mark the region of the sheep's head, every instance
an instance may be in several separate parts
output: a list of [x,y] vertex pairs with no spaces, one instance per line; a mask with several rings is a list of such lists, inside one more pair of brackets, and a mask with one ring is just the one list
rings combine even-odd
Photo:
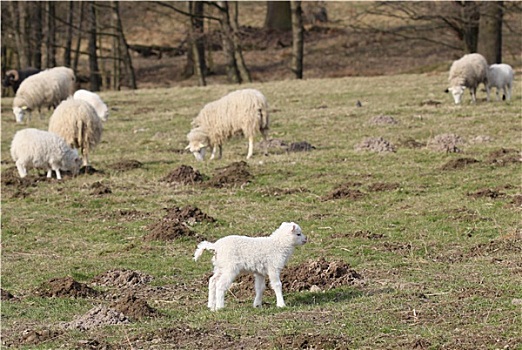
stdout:
[[450,87],[445,91],[447,92],[451,92],[452,95],[456,104],[460,104],[464,91],[466,88],[465,86],[459,85],[458,86],[454,86]]
[[4,79],[2,83],[3,86],[6,87],[13,86],[15,82],[17,82],[19,79],[19,75],[18,71],[14,70],[10,70],[8,71],[7,71]]
[[13,112],[15,116],[15,119],[17,123],[22,123],[24,118],[25,113],[30,112],[30,111],[27,106],[24,106],[20,107],[13,107]]
[[209,140],[207,134],[200,129],[198,128],[192,130],[187,134],[187,138],[190,144],[186,148],[192,153],[198,161],[203,161],[204,159],[206,149],[209,144]]
[[71,171],[74,176],[78,174],[81,166],[82,164],[82,160],[79,156],[78,151],[75,149],[69,149],[71,150],[67,151],[65,155],[62,163],[63,169],[61,170]]
[[299,225],[293,222],[283,222],[279,228],[273,233],[280,238],[285,239],[285,243],[287,240],[291,241],[293,246],[299,246],[305,244],[307,241],[307,237],[303,234],[301,229]]

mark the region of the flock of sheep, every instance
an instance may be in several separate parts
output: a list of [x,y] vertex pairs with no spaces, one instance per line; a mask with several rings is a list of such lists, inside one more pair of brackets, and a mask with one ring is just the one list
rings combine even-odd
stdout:
[[[89,152],[100,142],[104,123],[108,117],[108,108],[97,94],[84,90],[74,92],[75,77],[71,68],[57,67],[28,76],[17,88],[13,104],[13,110],[17,122],[21,123],[26,113],[46,107],[53,107],[54,111],[49,122],[49,131],[28,128],[16,132],[11,145],[11,155],[16,164],[20,177],[26,177],[28,168],[42,168],[47,170],[47,177],[51,177],[54,170],[57,178],[61,179],[60,169],[78,173],[81,164],[87,167]],[[209,279],[209,294],[208,307],[214,311],[224,307],[224,294],[237,275],[244,271],[255,274],[255,294],[254,307],[261,306],[262,294],[265,288],[265,276],[269,276],[271,288],[275,291],[278,307],[285,306],[281,288],[280,273],[296,247],[307,242],[298,224],[284,222],[271,236],[254,238],[242,236],[227,236],[214,243],[204,241],[199,244],[194,255],[196,261],[205,250],[213,250],[214,275]],[[223,142],[240,133],[248,140],[247,160],[253,155],[254,138],[259,132],[267,140],[269,125],[267,98],[260,91],[253,89],[243,89],[232,92],[216,101],[206,104],[192,122],[192,130],[187,134],[188,148],[198,161],[203,161],[206,148],[213,148],[210,159],[221,158]],[[476,102],[476,89],[481,82],[486,88],[488,102],[491,87],[497,88],[497,100],[501,88],[505,99],[510,100],[514,76],[513,69],[507,64],[488,65],[484,57],[479,54],[468,54],[453,63],[449,73],[449,87],[446,91],[452,93],[456,104],[461,103],[464,90],[469,87],[473,102]],[[78,148],[83,156],[83,162],[79,159]]]

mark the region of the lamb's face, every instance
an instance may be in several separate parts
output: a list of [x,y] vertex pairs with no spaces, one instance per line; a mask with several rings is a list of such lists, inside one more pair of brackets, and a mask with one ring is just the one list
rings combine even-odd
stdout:
[[61,170],[71,171],[72,172],[74,176],[78,174],[81,166],[82,164],[82,159],[79,157],[78,152],[76,149],[72,149],[71,151],[66,153],[64,164],[64,169]]
[[289,222],[283,222],[280,228],[286,235],[290,235],[293,241],[293,245],[295,246],[299,246],[305,244],[307,241],[307,237],[303,234],[301,229],[299,225],[293,222],[287,223]]
[[461,102],[462,96],[466,87],[464,86],[456,86],[448,88],[448,91],[451,92],[452,95],[454,99],[455,104],[460,104]]

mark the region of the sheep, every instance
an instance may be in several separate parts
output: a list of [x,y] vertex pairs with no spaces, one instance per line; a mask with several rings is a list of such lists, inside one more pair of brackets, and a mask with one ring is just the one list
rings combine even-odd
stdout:
[[[265,141],[267,140],[269,127],[268,105],[265,97],[260,91],[253,89],[243,89],[232,92],[218,100],[205,105],[198,115],[192,122],[192,129],[186,136],[190,144],[185,148],[190,150],[198,161],[203,161],[206,147],[212,147],[211,160],[215,158],[217,149],[219,148],[218,160],[222,157],[222,146],[223,142],[235,135],[242,133],[244,137],[248,138],[248,147],[247,160],[253,155],[254,137],[260,131]],[[265,156],[268,150],[265,146]]]
[[100,142],[102,134],[103,128],[102,122],[98,116],[93,106],[87,102],[82,100],[77,100],[71,97],[60,104],[55,110],[51,116],[48,130],[59,135],[72,147],[81,149],[81,153],[83,160],[83,166],[87,167],[89,164],[88,156],[90,151]]
[[507,100],[509,101],[511,97],[512,85],[514,78],[514,72],[511,66],[507,64],[494,64],[489,67],[488,74],[488,90],[495,86],[496,91],[497,100],[500,100],[499,91],[501,88],[503,91],[503,100]]
[[61,101],[66,99],[73,94],[75,87],[75,76],[72,69],[65,67],[55,67],[36,74],[29,77],[22,82],[13,101],[13,112],[18,123],[22,123],[26,111],[30,112],[36,108],[40,113],[42,107],[55,108]]
[[84,101],[88,102],[93,106],[97,113],[100,119],[105,123],[108,119],[109,115],[109,111],[107,106],[100,97],[100,96],[94,93],[87,90],[81,89],[75,92],[73,96],[74,99],[84,100]]
[[299,225],[293,222],[283,222],[279,228],[267,237],[250,237],[233,235],[224,237],[213,243],[206,241],[200,242],[194,254],[195,262],[201,256],[204,250],[211,250],[215,252],[212,260],[215,270],[209,282],[208,306],[212,312],[224,308],[224,294],[239,273],[243,272],[253,273],[255,277],[255,289],[256,293],[253,306],[262,307],[262,294],[265,289],[265,275],[269,276],[270,284],[276,295],[276,301],[277,307],[285,307],[280,278],[280,273],[291,256],[295,247],[305,244],[307,240]]
[[476,91],[479,84],[483,83],[486,88],[487,95],[487,99],[489,102],[488,75],[488,65],[485,58],[481,55],[476,53],[464,55],[462,58],[453,62],[449,72],[449,87],[445,92],[451,92],[454,98],[455,104],[460,104],[465,88],[469,88],[473,103],[476,103]]
[[21,83],[27,78],[32,75],[39,73],[40,71],[38,68],[29,67],[24,69],[18,70],[10,70],[6,72],[2,85],[7,88],[11,86],[15,95]]
[[12,159],[16,164],[20,178],[26,177],[28,168],[43,168],[47,170],[47,178],[51,178],[53,169],[55,171],[57,179],[62,180],[60,170],[72,171],[75,176],[78,173],[81,162],[77,151],[68,146],[64,140],[59,136],[53,133],[47,131],[30,128],[18,130],[12,141],[10,150]]

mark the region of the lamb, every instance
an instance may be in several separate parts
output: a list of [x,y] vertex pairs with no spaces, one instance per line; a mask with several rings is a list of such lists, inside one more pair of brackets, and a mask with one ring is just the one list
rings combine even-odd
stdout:
[[461,58],[453,62],[449,72],[449,87],[445,92],[451,92],[453,96],[455,104],[460,104],[465,88],[469,88],[473,103],[476,103],[476,91],[479,84],[483,83],[486,88],[487,94],[487,99],[489,102],[488,75],[488,65],[485,58],[482,55],[475,53],[465,55]]
[[30,112],[36,108],[40,113],[42,107],[55,108],[61,101],[66,99],[73,94],[75,87],[75,76],[72,69],[65,67],[55,67],[31,76],[24,80],[20,86],[13,101],[13,112],[18,123],[22,122],[26,112]]
[[198,260],[204,250],[211,250],[215,252],[212,260],[214,267],[214,272],[209,281],[208,307],[214,312],[224,307],[224,294],[239,273],[244,272],[254,273],[255,278],[255,288],[256,294],[253,305],[255,307],[262,307],[262,294],[265,289],[265,275],[269,276],[270,284],[276,295],[277,307],[285,307],[282,291],[282,284],[280,280],[280,273],[291,256],[295,247],[305,244],[307,240],[299,225],[293,222],[283,222],[279,228],[268,237],[250,237],[233,235],[224,237],[213,243],[206,241],[199,243],[194,254],[194,260]]
[[102,122],[93,106],[86,101],[69,98],[61,103],[55,110],[50,119],[48,130],[57,134],[64,138],[67,144],[74,148],[80,148],[83,160],[83,166],[88,166],[89,162],[88,157],[90,152],[101,140],[103,128]]
[[20,178],[26,177],[28,168],[43,168],[47,170],[47,178],[51,178],[53,169],[55,171],[57,179],[62,179],[60,170],[72,171],[75,176],[78,173],[81,161],[76,150],[70,148],[61,137],[53,133],[32,128],[26,128],[18,131],[15,135],[11,144],[11,155],[16,164]]
[[514,72],[511,66],[507,64],[494,64],[489,67],[488,74],[488,90],[495,86],[496,92],[497,100],[500,100],[499,91],[501,88],[503,91],[503,100],[510,100],[511,96],[512,86],[514,78]]
[[[265,141],[267,140],[269,127],[268,105],[265,97],[260,91],[253,89],[243,89],[232,92],[216,101],[206,104],[192,123],[192,130],[188,133],[187,138],[190,144],[185,148],[190,150],[198,161],[203,161],[206,147],[212,147],[211,160],[215,158],[217,149],[219,148],[218,160],[222,157],[222,143],[235,135],[242,133],[244,137],[248,138],[248,147],[247,160],[253,155],[254,139],[255,135],[260,131]],[[265,146],[265,156],[268,150]]]
[[10,70],[6,72],[2,85],[7,88],[12,87],[14,93],[16,94],[19,87],[22,82],[27,78],[32,75],[39,73],[40,71],[39,69],[31,67],[26,68],[18,70]]
[[108,119],[109,115],[109,111],[107,106],[100,97],[100,96],[94,93],[87,90],[81,89],[75,92],[73,96],[74,99],[84,100],[84,101],[88,102],[93,106],[97,113],[100,119],[105,123]]

